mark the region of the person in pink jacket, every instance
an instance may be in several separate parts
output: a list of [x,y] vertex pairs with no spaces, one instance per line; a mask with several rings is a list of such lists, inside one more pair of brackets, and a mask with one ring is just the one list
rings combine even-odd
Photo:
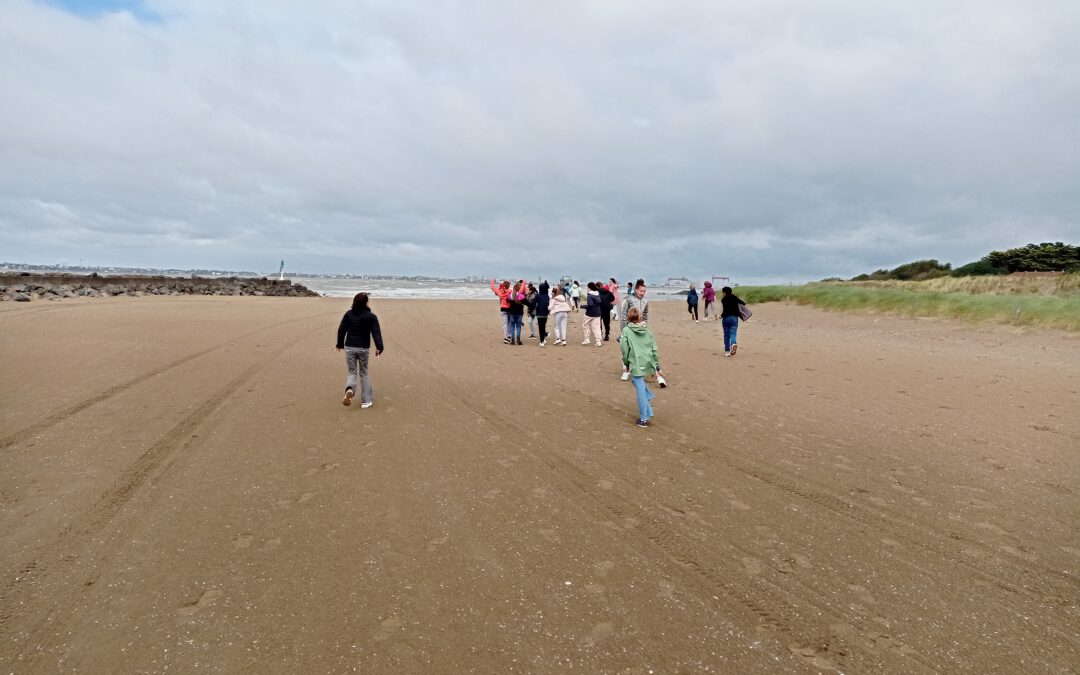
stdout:
[[716,295],[711,281],[705,281],[702,295],[705,302],[705,307],[704,314],[707,322],[709,320],[710,312],[711,311],[714,318],[719,318],[718,315],[716,303]]
[[606,287],[614,296],[614,300],[612,306],[614,313],[614,319],[619,321],[619,309],[620,305],[619,298],[619,285],[615,278],[609,278],[609,283]]
[[509,297],[511,293],[511,284],[507,279],[496,285],[495,279],[490,279],[490,289],[500,298],[500,312],[504,335],[504,342],[509,344],[510,336]]

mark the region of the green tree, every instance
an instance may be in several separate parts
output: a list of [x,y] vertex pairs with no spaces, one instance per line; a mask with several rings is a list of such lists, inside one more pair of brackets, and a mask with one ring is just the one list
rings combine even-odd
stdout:
[[1066,244],[1062,242],[1029,244],[1024,247],[992,252],[983,259],[995,267],[1006,269],[1010,272],[1025,271],[1057,271],[1070,269],[1080,264],[1080,247]]
[[952,271],[952,276],[957,277],[974,276],[993,275],[1008,274],[1007,270],[1003,268],[994,266],[985,258],[959,267]]

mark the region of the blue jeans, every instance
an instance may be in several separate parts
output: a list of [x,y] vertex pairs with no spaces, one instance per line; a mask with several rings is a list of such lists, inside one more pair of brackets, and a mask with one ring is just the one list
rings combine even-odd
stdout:
[[736,338],[739,319],[737,316],[728,316],[722,318],[722,324],[724,339],[724,348],[725,352],[730,352],[731,346],[736,343]]
[[509,318],[509,335],[512,340],[520,340],[522,331],[523,320],[523,316],[521,315],[508,314]]
[[639,418],[643,420],[648,421],[654,414],[650,401],[654,398],[654,394],[646,386],[645,378],[641,376],[633,376],[632,379],[636,391],[636,395],[639,412]]

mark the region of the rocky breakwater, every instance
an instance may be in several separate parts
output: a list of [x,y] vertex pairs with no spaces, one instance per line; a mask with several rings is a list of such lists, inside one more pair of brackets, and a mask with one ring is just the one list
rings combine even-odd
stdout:
[[167,295],[271,296],[318,297],[318,294],[299,284],[293,284],[290,280],[238,277],[212,277],[113,276],[58,274],[46,275],[21,273],[0,275],[0,301],[28,302],[34,300],[57,300],[84,297],[97,297]]

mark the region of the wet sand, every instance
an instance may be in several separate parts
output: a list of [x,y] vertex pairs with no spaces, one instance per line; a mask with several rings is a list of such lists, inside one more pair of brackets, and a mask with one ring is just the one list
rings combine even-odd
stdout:
[[719,323],[689,323],[680,302],[654,304],[652,325],[671,387],[656,391],[654,427],[637,429],[632,385],[620,382],[617,346],[581,347],[580,314],[572,315],[569,347],[501,345],[495,302],[378,301],[388,352],[372,364],[376,406],[341,406],[345,359],[332,346],[344,299],[196,297],[91,300],[0,306],[0,665],[4,672],[725,672],[1078,672],[1080,648],[1080,338],[1064,334],[885,317],[831,314],[797,306],[760,305],[741,331],[738,357],[722,358]]

